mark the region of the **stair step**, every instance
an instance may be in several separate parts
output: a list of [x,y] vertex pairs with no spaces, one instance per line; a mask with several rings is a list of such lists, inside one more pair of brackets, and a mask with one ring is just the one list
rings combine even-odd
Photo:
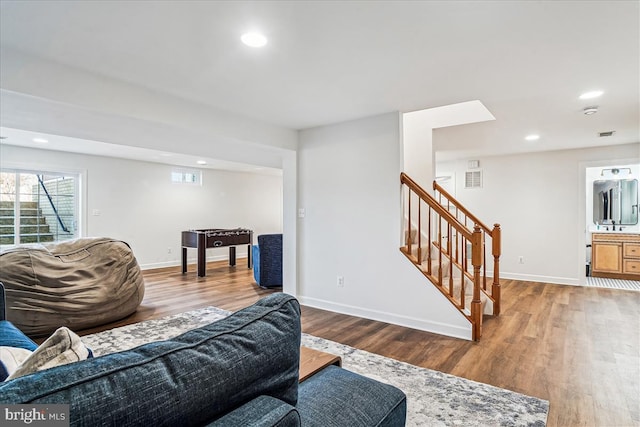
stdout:
[[[20,220],[21,225],[36,225],[40,224],[45,226],[47,223],[46,217],[42,216],[28,216],[26,217],[21,217]],[[15,218],[12,214],[11,216],[0,216],[0,225],[9,225],[13,226],[15,222]]]
[[[447,257],[443,255],[442,260],[442,286],[448,294],[449,284],[450,261]],[[460,300],[459,296],[460,292],[460,276],[462,273],[458,266],[453,266],[453,298],[458,301]],[[473,282],[469,277],[465,275],[465,309],[469,309],[473,296]],[[439,270],[440,266],[438,250],[434,247],[431,254],[433,258],[431,261],[431,276],[437,278],[439,274]],[[481,292],[481,300],[483,303],[483,314],[493,314],[493,301],[483,292]],[[425,273],[428,273],[429,261],[425,260],[417,267]],[[417,258],[417,250],[412,249],[414,259]]]
[[[45,234],[50,233],[50,226],[45,224],[43,225],[22,225],[21,223],[20,230],[20,235],[31,234]],[[14,235],[14,225],[0,225],[0,235]]]
[[[440,264],[438,259],[431,259],[431,274],[437,277],[439,273]],[[447,258],[443,257],[442,261],[442,265],[443,277],[448,276],[450,262]],[[428,272],[429,263],[428,259],[420,264],[419,268],[425,272]]]
[[[41,216],[41,209],[33,208],[20,208],[20,217],[26,217]],[[0,217],[14,217],[15,213],[13,209],[8,209],[0,208]]]
[[[420,249],[421,249],[422,261],[426,261],[429,256],[429,244],[426,242],[422,242]],[[431,250],[430,254],[432,259],[437,259],[439,250],[436,246],[432,244],[431,246]],[[412,243],[411,248],[411,253],[416,259],[418,254],[418,243]],[[408,248],[405,246],[405,251]]]
[[[29,243],[54,242],[54,237],[52,233],[48,233],[46,234],[20,234],[20,244]],[[6,245],[15,244],[15,235],[2,235],[0,238],[0,244]]]
[[[38,207],[38,202],[32,201],[22,201],[19,206],[22,209],[28,208],[35,209]],[[0,201],[0,209],[9,209],[13,210],[15,206],[15,202],[13,201]]]

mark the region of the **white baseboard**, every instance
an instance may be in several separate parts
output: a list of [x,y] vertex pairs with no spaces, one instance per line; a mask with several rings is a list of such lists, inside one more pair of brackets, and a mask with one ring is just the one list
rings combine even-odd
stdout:
[[[560,277],[535,275],[514,273],[504,272],[500,272],[500,279],[506,279],[526,281],[568,285],[580,285],[579,279],[575,278]],[[489,272],[486,273],[489,275]]]
[[472,336],[471,323],[468,328],[410,317],[391,313],[332,302],[315,298],[306,297],[298,295],[297,297],[300,303],[307,306],[339,313],[397,325],[453,337],[467,340],[471,340]]
[[[181,260],[172,260],[168,261],[154,263],[150,263],[140,264],[141,270],[146,270],[162,268],[170,267],[181,266]],[[215,256],[207,256],[207,262],[212,262],[219,261],[228,260],[228,255],[217,255]],[[187,258],[187,265],[193,265],[197,264],[197,258]],[[239,260],[243,259],[247,260],[247,256],[242,256],[236,255],[236,265],[240,264]]]

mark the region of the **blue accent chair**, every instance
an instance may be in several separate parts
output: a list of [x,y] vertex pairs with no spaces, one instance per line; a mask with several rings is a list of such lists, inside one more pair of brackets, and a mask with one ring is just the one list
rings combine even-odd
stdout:
[[255,280],[260,287],[266,288],[283,287],[282,270],[282,260],[283,256],[282,241],[282,234],[264,234],[257,237],[258,245],[254,245],[252,249],[253,255],[253,262],[254,276]]

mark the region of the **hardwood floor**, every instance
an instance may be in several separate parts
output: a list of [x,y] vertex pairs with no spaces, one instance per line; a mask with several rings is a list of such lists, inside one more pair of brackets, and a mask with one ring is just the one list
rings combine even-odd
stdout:
[[[549,400],[550,404],[548,426],[640,426],[640,292],[503,280],[502,285],[502,315],[485,320],[483,337],[476,343],[307,307],[302,307],[302,326],[304,332],[413,364]],[[135,314],[118,322],[81,332],[81,335],[211,305],[233,311],[246,306],[274,291],[261,289],[254,284],[251,270],[241,267],[228,267],[225,262],[209,263],[206,278],[197,278],[193,268],[185,276],[176,268],[145,271],[146,293],[143,303]]]

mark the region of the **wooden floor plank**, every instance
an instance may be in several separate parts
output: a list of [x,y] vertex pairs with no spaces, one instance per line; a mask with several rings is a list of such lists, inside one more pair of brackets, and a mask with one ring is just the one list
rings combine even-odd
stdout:
[[[550,406],[548,426],[584,426],[623,427],[640,425],[640,292],[502,280],[502,314],[495,318],[486,318],[483,337],[477,343],[303,306],[302,327],[304,332],[419,366],[444,372],[549,400]],[[197,278],[194,267],[184,276],[178,267],[145,271],[146,293],[142,304],[136,313],[121,321],[80,332],[84,334],[213,305],[233,312],[277,290],[260,289],[253,280],[252,271],[242,266],[230,267],[224,262],[209,263],[206,278]]]

